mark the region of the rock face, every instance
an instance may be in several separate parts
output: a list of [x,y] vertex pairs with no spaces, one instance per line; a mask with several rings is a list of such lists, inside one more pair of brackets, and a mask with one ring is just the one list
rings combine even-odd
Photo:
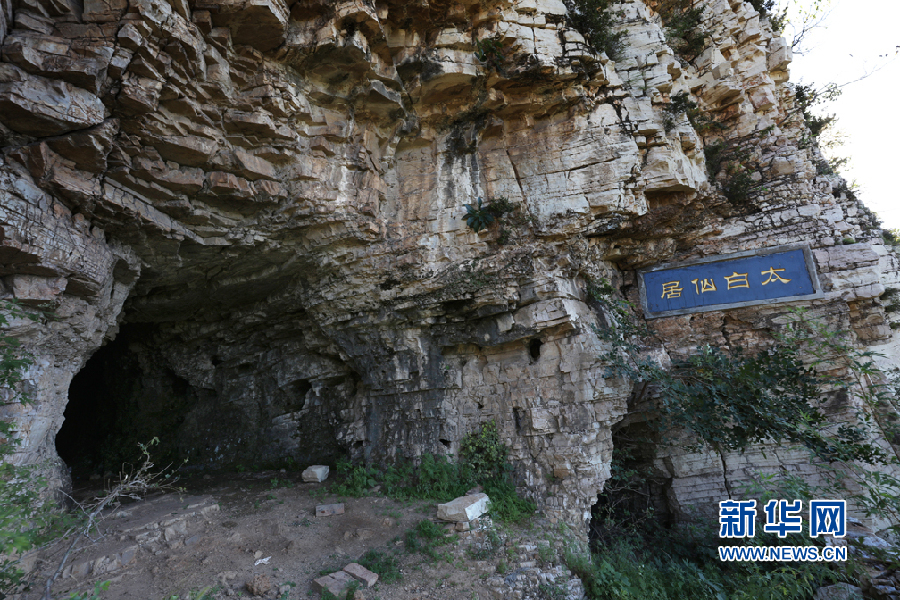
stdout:
[[[509,447],[523,484],[550,516],[581,522],[609,475],[613,427],[625,425],[631,385],[607,377],[595,326],[605,322],[587,292],[588,281],[607,279],[628,298],[637,300],[636,269],[657,263],[801,242],[812,247],[826,294],[808,305],[832,326],[851,331],[860,346],[877,346],[894,358],[899,351],[880,295],[898,282],[898,261],[872,220],[838,177],[826,173],[802,123],[787,82],[790,48],[747,2],[718,0],[707,3],[704,24],[712,33],[705,50],[690,62],[676,56],[649,1],[629,0],[617,4],[625,50],[616,62],[588,48],[558,0],[365,1],[361,0],[84,0],[4,4],[0,72],[0,265],[4,296],[53,305],[57,318],[48,326],[16,321],[13,331],[37,357],[26,381],[38,402],[15,410],[22,441],[16,461],[57,460],[54,443],[73,384],[108,402],[108,435],[127,431],[144,441],[157,434],[171,451],[207,466],[268,461],[327,462],[344,453],[369,462],[425,453],[456,454],[462,437],[493,418]],[[802,455],[786,452],[719,457],[683,453],[659,458],[674,506],[715,502],[754,468],[810,468]],[[666,341],[662,354],[680,355],[701,344],[761,344],[787,308],[775,305],[665,318],[654,322]],[[752,175],[750,197],[730,194],[727,168],[710,177],[705,159],[723,141]],[[478,234],[466,225],[464,204],[503,196],[519,208]],[[107,351],[91,381],[71,383],[103,343]],[[670,109],[679,93],[697,103],[704,121]],[[499,43],[500,58],[478,60],[476,40]]]

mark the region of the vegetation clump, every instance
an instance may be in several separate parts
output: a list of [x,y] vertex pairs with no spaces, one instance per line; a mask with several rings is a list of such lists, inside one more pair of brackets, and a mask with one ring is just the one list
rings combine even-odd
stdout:
[[706,45],[706,41],[711,35],[711,31],[703,26],[703,15],[706,4],[696,4],[693,0],[663,0],[658,4],[656,9],[664,24],[667,38],[670,44],[677,54],[687,61],[691,61],[701,54]]
[[501,521],[514,522],[526,519],[535,512],[535,503],[517,495],[512,466],[507,461],[507,450],[500,439],[495,422],[485,423],[478,433],[471,433],[462,440],[460,461],[452,462],[445,457],[427,453],[422,456],[418,465],[406,460],[399,460],[394,464],[378,467],[371,465],[353,465],[346,461],[338,462],[337,472],[345,476],[342,482],[332,486],[331,491],[337,494],[359,497],[370,494],[377,485],[386,496],[401,500],[418,499],[446,502],[463,495],[475,486],[481,486],[491,501],[491,514]]
[[[495,223],[499,223],[502,217],[507,214],[514,212],[519,208],[505,197],[497,197],[489,199],[486,204],[479,196],[476,204],[463,204],[467,211],[462,217],[473,231],[478,232],[489,227]],[[508,234],[503,229],[501,232],[502,243],[508,240]]]
[[497,37],[480,40],[476,40],[476,48],[475,55],[476,59],[488,67],[496,70],[502,74],[504,71],[503,67],[504,57],[502,40]]
[[623,40],[625,35],[625,31],[616,31],[615,24],[615,13],[610,9],[615,0],[563,0],[568,12],[569,25],[581,33],[588,45],[596,52],[604,52],[611,60],[619,60],[624,46]]
[[[0,419],[0,599],[6,597],[4,590],[15,590],[27,584],[19,562],[24,553],[49,541],[65,530],[70,523],[54,504],[46,499],[48,481],[40,474],[40,465],[16,466],[7,461],[19,442],[14,436],[18,426],[12,420]],[[0,409],[18,404],[27,405],[33,401],[23,389],[25,372],[33,363],[33,357],[7,329],[13,320],[22,319],[38,321],[42,315],[27,310],[13,302],[5,301],[0,304]]]
[[[823,481],[816,487],[796,477],[766,476],[729,492],[729,497],[758,497],[763,504],[772,498],[845,498],[868,516],[897,522],[900,512],[900,481],[876,467],[898,461],[869,440],[876,426],[893,440],[898,433],[895,383],[875,366],[873,353],[857,349],[842,332],[798,310],[790,312],[767,347],[757,352],[702,346],[693,354],[673,361],[671,370],[641,355],[653,334],[630,303],[620,298],[607,280],[589,285],[589,292],[599,307],[606,325],[597,331],[612,347],[601,358],[611,366],[609,376],[620,376],[636,383],[632,405],[640,408],[648,418],[628,428],[634,439],[618,434],[610,477],[594,512],[592,548],[571,546],[565,552],[566,565],[583,581],[588,597],[595,600],[617,598],[806,599],[819,587],[842,581],[855,583],[853,558],[846,568],[820,562],[776,563],[728,562],[719,560],[717,548],[722,543],[715,528],[701,520],[666,521],[655,514],[646,490],[653,479],[654,446],[670,443],[692,452],[703,446],[717,453],[743,451],[755,444],[789,445],[808,449]],[[756,536],[733,543],[760,546],[821,546],[825,542],[794,533],[783,539],[758,530]],[[833,411],[836,398],[848,409],[843,422],[836,422],[822,411],[826,402]]]
[[[776,336],[776,344],[751,355],[738,346],[726,351],[710,345],[701,346],[694,354],[674,361],[669,370],[650,358],[641,358],[641,346],[651,335],[645,325],[638,323],[628,304],[612,301],[595,287],[592,292],[616,325],[597,333],[612,344],[611,349],[601,357],[609,366],[610,375],[640,382],[635,403],[639,403],[652,385],[655,405],[653,425],[658,431],[687,430],[693,433],[698,441],[718,452],[743,451],[751,445],[770,440],[803,445],[820,461],[860,461],[872,464],[883,464],[889,459],[883,450],[865,441],[865,422],[835,428],[821,407],[829,396],[828,391],[845,385],[842,381],[824,376],[803,360],[805,354],[819,352],[814,346],[829,343],[833,353],[852,357],[855,351],[835,339],[835,334],[819,323],[805,319],[802,312],[795,312],[792,322]],[[850,366],[863,364],[858,360],[847,360]],[[621,330],[623,321],[629,324],[627,329]],[[863,386],[858,393],[867,393]]]
[[[565,564],[583,583],[587,597],[593,600],[631,600],[689,598],[700,600],[805,600],[811,597],[818,587],[850,579],[825,563],[808,562],[788,563],[725,562],[718,559],[717,547],[722,541],[712,528],[684,527],[669,529],[656,526],[636,528],[593,552],[569,546],[564,555]],[[766,545],[809,545],[809,538],[779,539],[772,536],[758,536],[759,543]]]
[[672,95],[668,104],[664,106],[663,124],[666,132],[670,132],[675,127],[680,116],[685,115],[690,123],[700,135],[704,135],[725,130],[727,126],[714,118],[701,112],[696,102],[691,99],[689,93],[685,91]]
[[818,138],[826,128],[833,124],[836,118],[835,114],[827,115],[818,115],[812,112],[813,107],[822,103],[834,100],[841,94],[840,88],[834,84],[830,84],[819,90],[811,85],[798,84],[794,87],[795,103],[795,110],[799,111],[810,134],[814,138]]

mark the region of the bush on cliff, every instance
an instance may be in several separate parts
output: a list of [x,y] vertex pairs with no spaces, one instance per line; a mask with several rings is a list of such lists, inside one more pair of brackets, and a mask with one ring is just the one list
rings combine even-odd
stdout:
[[568,13],[569,25],[581,33],[588,45],[596,52],[603,52],[613,60],[619,60],[624,45],[623,40],[625,32],[621,31],[615,31],[615,15],[611,9],[614,0],[564,0]]

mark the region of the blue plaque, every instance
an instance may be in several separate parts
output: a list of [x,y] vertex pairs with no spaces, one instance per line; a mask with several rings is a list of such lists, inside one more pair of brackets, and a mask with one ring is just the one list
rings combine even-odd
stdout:
[[776,303],[821,297],[821,289],[809,247],[788,246],[714,257],[681,263],[663,264],[639,272],[642,307],[647,318],[734,308],[741,306]]

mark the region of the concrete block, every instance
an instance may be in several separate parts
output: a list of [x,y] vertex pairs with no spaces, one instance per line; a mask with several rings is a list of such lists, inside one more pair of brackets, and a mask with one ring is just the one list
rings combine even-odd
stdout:
[[357,563],[350,563],[343,568],[343,571],[349,574],[356,580],[363,584],[367,588],[373,587],[379,578],[378,574],[372,572]]
[[313,588],[315,592],[320,593],[325,590],[338,597],[343,597],[347,588],[354,579],[351,575],[343,571],[339,571],[313,580]]
[[437,505],[437,516],[440,520],[459,522],[467,522],[477,518],[482,515],[487,511],[490,501],[486,494],[482,493],[469,496],[463,496],[455,499],[448,503]]
[[302,480],[305,482],[321,482],[326,480],[329,474],[329,467],[322,465],[314,465],[309,467],[302,472]]

